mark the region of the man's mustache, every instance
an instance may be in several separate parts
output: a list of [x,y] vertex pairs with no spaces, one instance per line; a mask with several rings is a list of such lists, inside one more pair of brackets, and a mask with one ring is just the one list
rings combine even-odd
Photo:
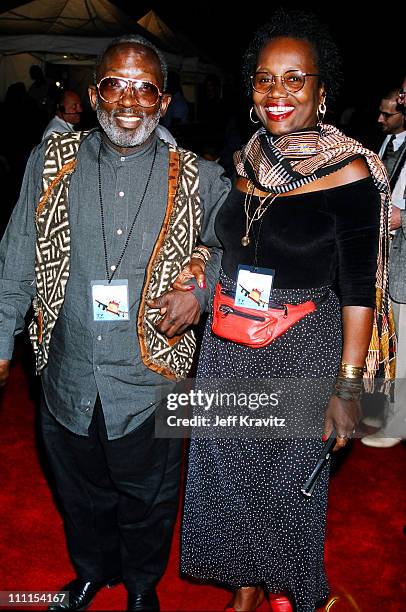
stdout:
[[130,109],[124,108],[126,109],[116,109],[111,112],[111,116],[115,117],[117,115],[123,115],[134,116],[142,118],[146,115],[143,111],[135,111]]

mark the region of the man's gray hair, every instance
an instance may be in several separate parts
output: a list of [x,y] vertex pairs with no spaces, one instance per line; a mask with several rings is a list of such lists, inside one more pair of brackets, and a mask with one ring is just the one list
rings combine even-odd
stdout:
[[167,82],[168,68],[166,60],[163,54],[153,43],[141,36],[128,34],[115,38],[108,44],[97,58],[96,60],[93,77],[95,86],[97,83],[97,79],[99,70],[105,56],[111,49],[119,45],[128,43],[140,45],[153,51],[158,58],[163,77],[163,89],[166,89]]

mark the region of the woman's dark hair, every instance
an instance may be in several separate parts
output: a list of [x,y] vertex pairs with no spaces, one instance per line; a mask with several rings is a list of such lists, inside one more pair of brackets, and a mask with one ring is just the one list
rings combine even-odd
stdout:
[[337,96],[340,84],[342,80],[341,61],[339,50],[326,26],[320,22],[314,14],[298,10],[287,11],[280,7],[274,13],[269,21],[257,30],[243,57],[243,77],[248,96],[251,91],[250,77],[254,74],[257,64],[258,55],[265,44],[277,37],[286,37],[306,40],[314,47],[321,82],[324,84],[329,101],[334,100]]

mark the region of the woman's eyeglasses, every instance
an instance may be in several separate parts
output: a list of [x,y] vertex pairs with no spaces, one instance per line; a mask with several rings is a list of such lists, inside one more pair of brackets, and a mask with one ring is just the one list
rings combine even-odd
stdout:
[[133,95],[139,105],[146,108],[154,106],[163,95],[156,85],[148,81],[141,80],[122,77],[112,77],[108,76],[102,78],[97,84],[97,89],[100,96],[104,101],[111,104],[119,102],[130,86]]
[[251,81],[252,87],[256,92],[265,94],[269,92],[276,82],[276,77],[280,78],[282,85],[287,92],[292,93],[296,93],[304,87],[306,77],[311,76],[319,76],[319,74],[305,73],[299,70],[290,70],[281,75],[273,75],[264,71],[260,71],[251,76]]

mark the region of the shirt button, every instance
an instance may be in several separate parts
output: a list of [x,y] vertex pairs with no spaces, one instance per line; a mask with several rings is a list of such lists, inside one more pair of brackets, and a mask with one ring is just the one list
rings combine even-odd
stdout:
[[118,235],[122,235],[123,232],[122,229],[117,229],[117,233]]
[[123,161],[121,162],[125,161],[126,158],[124,157],[120,157],[120,161]]
[[116,269],[116,267],[117,266],[113,265],[109,268],[113,271],[117,270]]
[[123,191],[120,191],[119,194],[120,197],[124,197],[124,195],[125,195]]
[[98,341],[101,341],[102,340],[102,336],[100,335],[98,335],[97,338]]
[[100,371],[101,367],[100,369],[100,366],[97,365],[96,368],[97,371]]

